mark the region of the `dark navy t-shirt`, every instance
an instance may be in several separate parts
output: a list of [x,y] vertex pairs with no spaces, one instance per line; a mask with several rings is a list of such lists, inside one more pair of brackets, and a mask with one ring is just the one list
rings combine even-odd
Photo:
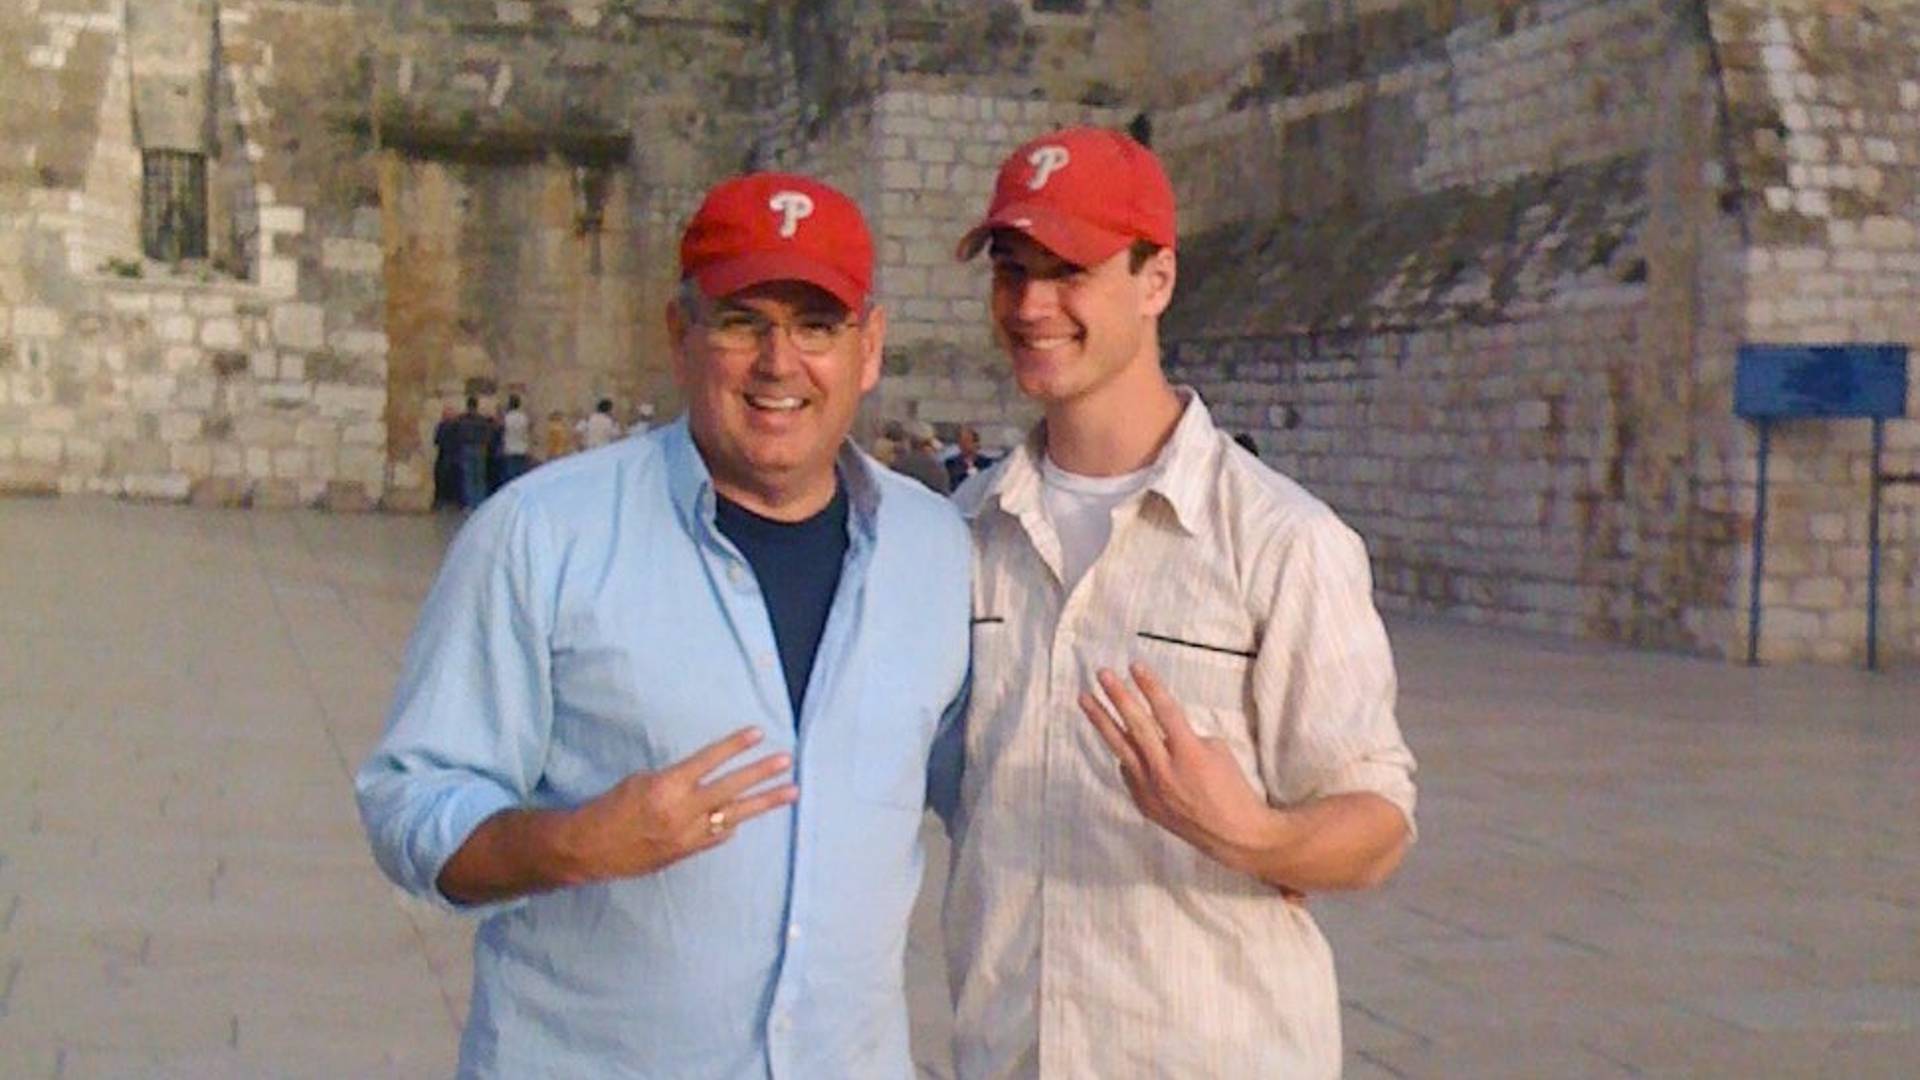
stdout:
[[763,517],[716,495],[716,526],[738,547],[753,569],[767,604],[796,723],[799,716],[815,656],[839,582],[848,542],[848,501],[844,486],[837,487],[831,502],[817,514],[798,522],[782,522]]

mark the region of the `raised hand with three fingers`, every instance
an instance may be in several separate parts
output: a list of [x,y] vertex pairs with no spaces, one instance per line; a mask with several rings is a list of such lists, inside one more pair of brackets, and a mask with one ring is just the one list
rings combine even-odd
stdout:
[[706,746],[665,770],[630,774],[604,794],[578,808],[571,823],[578,856],[597,878],[629,877],[649,873],[725,842],[739,824],[794,801],[799,790],[791,782],[762,791],[754,790],[791,767],[791,757],[782,751],[707,779],[714,772],[761,741],[761,731],[747,727]]
[[497,813],[480,824],[444,866],[435,883],[446,897],[458,903],[484,903],[562,887],[648,874],[725,843],[739,824],[796,801],[799,789],[792,782],[761,787],[792,767],[791,754],[774,753],[716,776],[711,774],[763,740],[758,728],[743,728],[658,771],[631,773],[601,795],[571,810],[512,809]]
[[1183,708],[1149,667],[1136,663],[1129,667],[1138,696],[1116,672],[1102,668],[1097,677],[1113,706],[1113,711],[1091,691],[1080,694],[1079,705],[1119,763],[1128,793],[1145,816],[1225,865],[1251,873],[1253,852],[1261,845],[1262,830],[1272,812],[1261,793],[1249,783],[1223,739],[1198,736],[1189,723]]
[[1403,857],[1410,836],[1407,819],[1393,803],[1369,791],[1335,792],[1276,807],[1247,778],[1223,739],[1198,735],[1188,723],[1184,709],[1152,671],[1136,663],[1130,669],[1138,695],[1114,672],[1102,668],[1097,677],[1113,706],[1111,710],[1093,692],[1082,692],[1079,705],[1119,764],[1129,795],[1145,816],[1225,866],[1261,879],[1290,899],[1301,900],[1307,892],[1368,887],[1386,879]]

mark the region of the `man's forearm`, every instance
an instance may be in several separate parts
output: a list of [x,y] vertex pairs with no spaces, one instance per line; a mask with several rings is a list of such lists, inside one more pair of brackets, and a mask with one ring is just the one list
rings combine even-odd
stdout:
[[582,883],[593,879],[570,844],[566,826],[571,811],[508,809],[487,818],[472,833],[441,870],[435,884],[444,897],[457,904],[479,904],[493,902]]
[[1408,843],[1408,827],[1403,813],[1389,800],[1369,792],[1332,795],[1291,808],[1273,809],[1249,834],[1247,840],[1219,854],[1222,861],[1278,887],[1311,892],[1367,888],[1381,883],[1397,868]]

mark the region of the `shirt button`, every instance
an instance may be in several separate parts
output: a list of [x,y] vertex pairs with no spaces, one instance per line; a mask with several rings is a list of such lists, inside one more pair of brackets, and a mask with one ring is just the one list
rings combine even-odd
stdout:
[[791,1030],[792,1024],[791,1019],[787,1016],[783,1015],[775,1018],[774,1026],[777,1031],[785,1032]]
[[727,575],[730,581],[736,585],[743,585],[746,577],[745,571],[739,565],[730,565],[727,570]]
[[789,941],[797,941],[801,936],[801,929],[796,925],[792,925],[788,928],[787,935]]

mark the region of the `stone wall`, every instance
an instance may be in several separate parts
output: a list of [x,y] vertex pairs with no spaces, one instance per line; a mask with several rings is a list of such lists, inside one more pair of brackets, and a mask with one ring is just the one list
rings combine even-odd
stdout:
[[[1181,197],[1181,285],[1166,326],[1174,375],[1199,385],[1227,426],[1252,432],[1270,459],[1327,498],[1369,537],[1385,606],[1732,656],[1743,651],[1755,497],[1754,428],[1730,415],[1734,358],[1742,342],[1916,341],[1920,279],[1920,9],[1891,0],[1218,0],[1202,5],[1128,0],[444,0],[167,0],[128,16],[125,0],[35,0],[0,7],[0,141],[20,150],[0,163],[0,488],[262,503],[424,506],[432,425],[444,404],[520,391],[536,413],[585,410],[594,398],[677,407],[660,330],[680,228],[711,181],[751,167],[799,168],[846,187],[867,210],[879,245],[878,293],[891,315],[886,379],[862,416],[863,432],[896,417],[981,426],[990,444],[1008,445],[1035,416],[1006,379],[987,324],[985,269],[952,261],[952,245],[985,205],[998,159],[1038,131],[1081,121],[1149,130]],[[1772,659],[1857,660],[1865,630],[1867,424],[1786,424],[1775,437],[1764,653]],[[173,266],[140,255],[141,147],[198,141],[209,155],[210,257]],[[1920,487],[1887,491],[1881,634],[1887,656],[1920,656]],[[1920,424],[1887,426],[1888,472],[1920,473]]]
[[[187,0],[128,9],[117,0],[43,0],[11,19],[0,57],[0,126],[26,149],[0,188],[0,484],[16,489],[109,491],[239,502],[288,499],[420,508],[429,497],[431,430],[443,404],[519,389],[534,409],[585,413],[599,396],[614,396],[624,415],[646,402],[669,412],[676,403],[659,327],[681,222],[709,182],[741,165],[753,125],[755,4],[471,2],[398,6],[371,0]],[[210,257],[172,266],[140,253],[141,150],[163,147],[207,154]],[[352,387],[355,404],[330,442],[366,446],[365,411],[384,422],[380,471],[315,451],[294,475],[294,450],[324,448],[313,417],[296,417],[297,440],[276,425],[222,421],[251,407],[248,378],[280,409],[329,388]],[[197,388],[178,400],[123,385],[161,354],[169,373],[191,380],[218,366],[227,394],[211,405]],[[185,356],[204,330],[167,319],[169,338],[127,297],[151,294],[164,311],[220,318],[198,361]],[[73,401],[79,428],[132,411],[111,437],[66,432],[63,414],[40,415],[49,393]],[[258,451],[282,464],[264,473],[226,467]],[[148,441],[164,426],[163,447],[114,451],[134,431]],[[197,431],[162,409],[202,415]],[[98,356],[128,356],[127,377]],[[57,125],[43,122],[45,101],[56,102]],[[243,379],[229,353],[247,357]]]
[[[142,9],[145,31],[131,35],[120,3],[50,0],[35,6],[0,46],[22,96],[5,95],[0,124],[25,132],[30,173],[7,182],[0,242],[0,392],[0,485],[10,489],[98,492],[225,503],[315,503],[367,508],[408,475],[392,475],[379,422],[386,400],[377,218],[362,211],[365,154],[325,110],[357,85],[349,58],[366,31],[351,11],[325,4],[191,4]],[[198,125],[209,161],[210,238],[235,257],[168,265],[141,255],[139,218],[143,123],[169,150],[182,148]],[[215,94],[175,94],[180,64],[149,34],[163,14],[182,22],[182,56],[217,40],[221,66],[204,73]],[[70,123],[36,124],[30,114],[48,102]],[[187,101],[185,119],[164,113],[175,100]]]
[[383,149],[380,203],[385,212],[387,324],[394,340],[388,416],[393,460],[425,471],[440,410],[472,393],[492,410],[508,392],[520,393],[531,413],[583,417],[600,397],[611,398],[624,421],[644,405],[665,416],[678,408],[661,319],[674,285],[678,232],[708,183],[741,167],[755,130],[760,14],[750,3],[629,2],[543,3],[456,3],[417,6],[375,54],[375,137]]
[[[1905,6],[1545,0],[1483,4],[1378,4],[1352,15],[1298,2],[1247,5],[1245,24],[1266,29],[1235,78],[1192,69],[1193,40],[1172,39],[1174,82],[1212,90],[1154,115],[1183,205],[1183,286],[1171,322],[1180,370],[1289,470],[1345,511],[1372,541],[1383,599],[1389,606],[1729,655],[1743,653],[1755,493],[1753,428],[1730,415],[1734,353],[1743,341],[1913,341],[1911,261],[1917,209],[1900,167],[1912,162],[1913,123],[1898,101],[1920,37]],[[1866,424],[1793,425],[1775,444],[1776,478],[1762,654],[1772,659],[1859,659],[1865,634]],[[1898,656],[1916,653],[1912,488],[1888,491],[1881,640]],[[1914,422],[1889,425],[1890,470],[1913,472]]]
[[1690,367],[1691,313],[1678,299],[1694,290],[1702,262],[1683,231],[1649,225],[1698,217],[1699,191],[1669,180],[1676,171],[1656,137],[1667,113],[1706,109],[1701,42],[1657,2],[1387,6],[1334,16],[1321,5],[1269,4],[1256,23],[1273,28],[1239,73],[1204,97],[1156,117],[1188,230],[1181,292],[1169,323],[1180,375],[1197,383],[1228,425],[1251,432],[1276,464],[1322,494],[1371,539],[1382,597],[1389,607],[1438,611],[1473,620],[1686,646],[1688,612],[1720,579],[1670,552],[1686,548],[1694,524],[1683,488],[1688,405],[1658,390]]
[[[1741,213],[1740,294],[1731,313],[1740,340],[1791,343],[1920,341],[1920,182],[1920,10],[1906,3],[1721,0],[1712,5],[1712,27],[1724,89],[1725,137]],[[1763,644],[1768,655],[1858,660],[1862,652],[1867,575],[1870,424],[1864,420],[1778,424],[1773,441]],[[1887,487],[1884,495],[1880,608],[1882,656],[1920,656],[1920,486]],[[1887,423],[1885,472],[1920,474],[1920,419]],[[1703,380],[1717,416],[1730,412],[1730,356],[1721,354]],[[1746,424],[1721,420],[1738,431],[1739,454],[1725,465],[1751,484],[1753,437]],[[1920,416],[1920,379],[1910,389],[1908,416]]]

